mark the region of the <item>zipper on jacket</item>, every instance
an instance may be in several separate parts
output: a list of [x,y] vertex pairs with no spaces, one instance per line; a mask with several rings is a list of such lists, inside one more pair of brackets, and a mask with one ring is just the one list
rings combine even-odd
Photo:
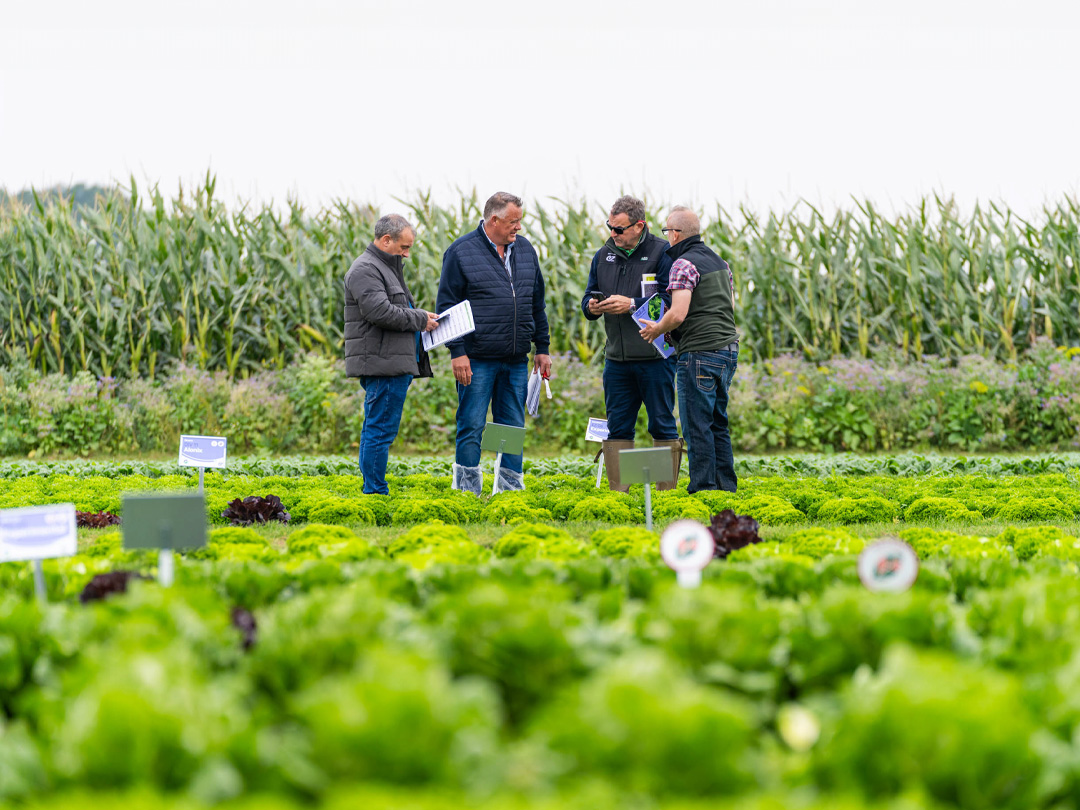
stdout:
[[[511,254],[510,270],[509,274],[514,313],[513,321],[512,342],[512,348],[516,350],[517,342],[517,314],[516,291],[514,285],[514,269],[516,262]],[[489,244],[489,248],[494,254],[502,269],[506,269],[504,261],[498,256],[498,252]]]
[[[620,280],[619,288],[626,289],[627,271],[630,264],[630,257],[624,255],[620,264],[619,274]],[[620,341],[624,359],[627,355],[627,349],[620,329]],[[628,291],[634,293],[633,288]],[[627,297],[633,298],[633,295]]]
[[511,257],[510,280],[514,312],[513,321],[513,348],[516,349],[517,337],[517,314],[516,291],[514,284],[514,268],[517,262]]

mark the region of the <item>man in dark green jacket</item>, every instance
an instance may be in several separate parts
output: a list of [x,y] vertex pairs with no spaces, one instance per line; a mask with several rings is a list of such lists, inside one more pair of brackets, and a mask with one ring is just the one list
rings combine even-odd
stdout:
[[609,435],[602,445],[610,490],[628,491],[629,486],[620,484],[618,452],[634,448],[636,420],[643,403],[648,417],[648,429],[654,445],[672,447],[675,482],[656,485],[658,489],[670,489],[676,485],[681,461],[681,447],[674,415],[675,393],[675,359],[665,359],[653,345],[642,340],[631,314],[648,300],[642,289],[643,277],[654,276],[656,288],[667,307],[671,305],[667,289],[667,262],[663,262],[668,243],[647,230],[645,203],[631,196],[622,196],[612,205],[606,225],[612,236],[595,255],[581,306],[586,319],[594,320],[603,317],[606,334],[605,364],[603,374],[605,406]]
[[689,492],[720,489],[734,493],[737,488],[727,414],[729,386],[737,368],[738,338],[734,317],[733,277],[727,263],[705,245],[700,236],[700,221],[694,211],[676,206],[668,217],[663,231],[670,244],[666,254],[672,259],[668,287],[672,296],[671,307],[660,321],[646,325],[639,333],[649,342],[668,332],[677,352],[677,383],[680,419],[687,446],[690,473]]
[[433,331],[437,322],[434,314],[417,308],[403,274],[403,264],[415,240],[415,230],[403,216],[391,214],[378,219],[374,231],[374,240],[345,274],[345,348],[347,377],[358,377],[365,391],[364,412],[358,459],[366,494],[389,494],[385,477],[389,447],[397,436],[406,394],[413,377],[432,377],[430,362],[420,340],[420,331]]

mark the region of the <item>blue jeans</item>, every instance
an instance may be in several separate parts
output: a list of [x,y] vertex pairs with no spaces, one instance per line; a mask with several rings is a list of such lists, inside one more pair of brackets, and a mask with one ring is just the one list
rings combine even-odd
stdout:
[[640,408],[643,403],[647,411],[649,433],[656,440],[678,440],[678,432],[674,415],[675,393],[675,358],[640,361],[606,361],[603,373],[604,396],[610,440],[632,441],[635,437],[635,426]]
[[734,492],[738,489],[727,417],[728,390],[737,368],[738,351],[708,351],[680,354],[677,361],[679,409],[684,438],[686,442],[690,477],[688,491],[692,493],[701,490],[722,490]]
[[[481,438],[490,404],[493,423],[519,427],[524,425],[529,366],[525,361],[484,360],[470,358],[472,374],[471,384],[467,386],[457,384],[458,399],[456,445],[456,463],[464,467],[478,467],[481,459]],[[502,467],[517,473],[522,473],[522,455],[505,454],[502,459]]]
[[389,448],[398,434],[406,393],[413,379],[410,373],[398,376],[360,376],[360,383],[365,390],[364,409],[364,420],[361,433],[358,461],[364,483],[363,490],[364,494],[390,494],[385,479]]

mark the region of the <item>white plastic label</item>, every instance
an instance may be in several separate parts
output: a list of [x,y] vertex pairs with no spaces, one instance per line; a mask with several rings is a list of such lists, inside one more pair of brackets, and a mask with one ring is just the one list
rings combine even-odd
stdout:
[[603,441],[607,439],[609,434],[608,423],[606,419],[593,418],[589,418],[585,439],[588,441]]
[[0,512],[0,562],[27,560],[40,560],[77,554],[77,538],[75,509],[73,503],[8,509]]
[[898,539],[883,539],[869,545],[860,553],[857,565],[858,573],[861,581],[869,590],[877,592],[901,592],[907,590],[916,580],[919,570],[919,563],[917,555],[910,545]]
[[[707,566],[713,558],[715,544],[710,530],[701,523],[691,520],[679,520],[669,525],[662,534],[660,541],[661,556],[667,565],[677,572],[699,572]],[[693,577],[685,577],[686,582],[692,581]]]
[[226,460],[227,440],[223,437],[181,435],[180,441],[178,466],[213,468],[226,468]]

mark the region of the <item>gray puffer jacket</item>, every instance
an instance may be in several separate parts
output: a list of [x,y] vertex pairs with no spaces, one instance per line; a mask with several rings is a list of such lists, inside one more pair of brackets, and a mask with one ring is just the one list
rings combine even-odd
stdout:
[[348,377],[412,375],[418,377],[433,377],[427,352],[417,345],[417,333],[426,324],[427,318],[423,310],[412,308],[414,301],[404,280],[402,257],[386,254],[372,243],[352,265],[344,278],[345,295],[344,318],[346,373]]

